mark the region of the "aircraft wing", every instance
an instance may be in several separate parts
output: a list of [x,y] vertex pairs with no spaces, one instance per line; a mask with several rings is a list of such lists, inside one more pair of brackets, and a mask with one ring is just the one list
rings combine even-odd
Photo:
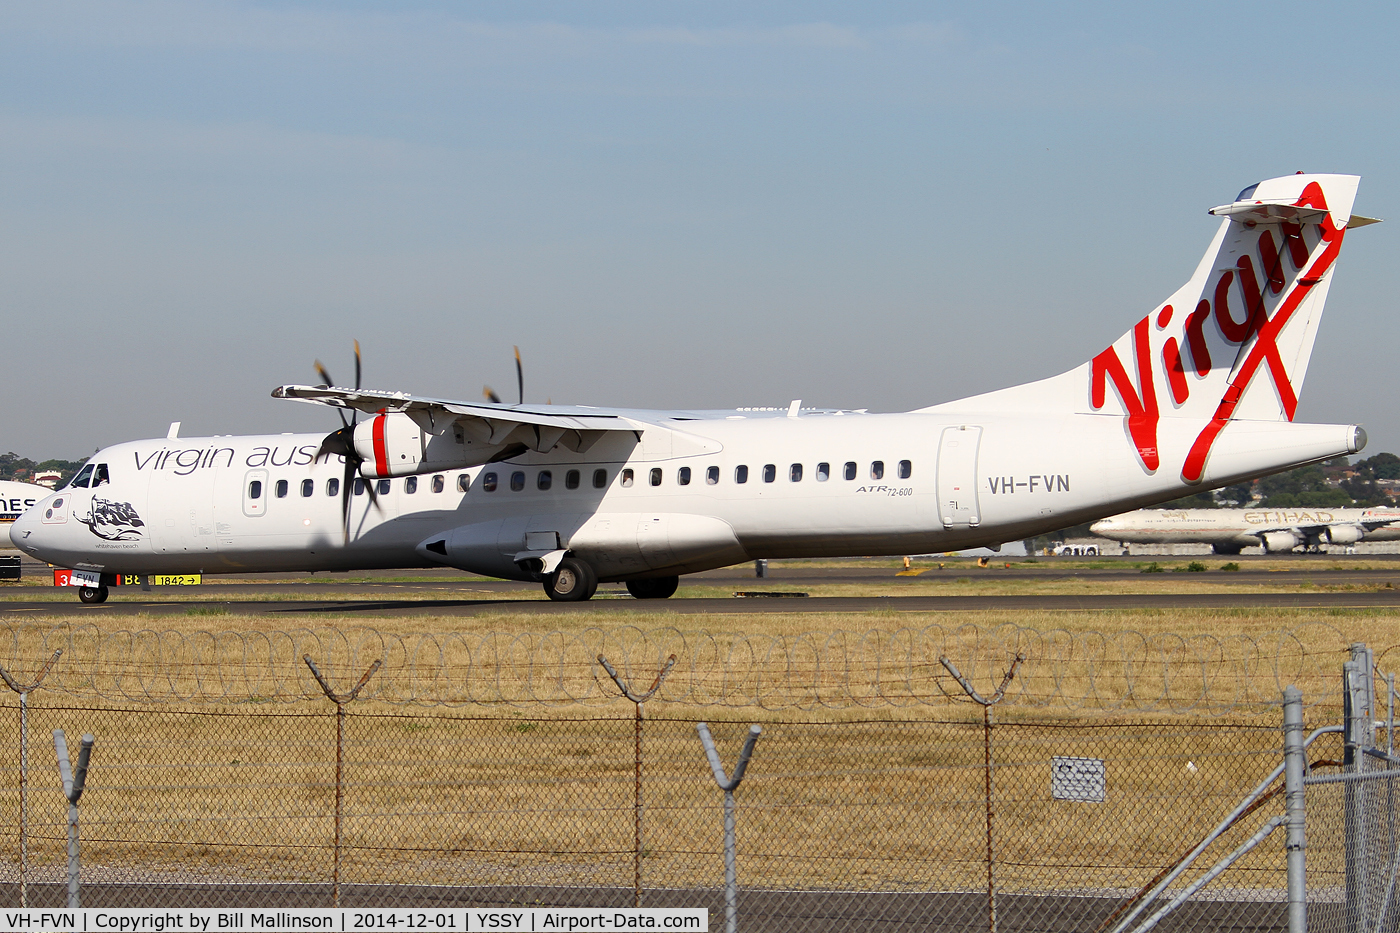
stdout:
[[1380,519],[1363,519],[1316,523],[1269,526],[1250,530],[1248,533],[1257,537],[1269,533],[1286,532],[1311,536],[1319,534],[1334,526],[1359,525],[1367,531],[1371,531],[1394,525],[1400,521],[1400,517]]
[[456,422],[486,443],[498,443],[524,425],[533,429],[535,449],[547,449],[560,442],[575,450],[587,448],[607,431],[625,431],[640,435],[646,425],[603,410],[569,406],[517,406],[489,403],[472,403],[414,396],[399,392],[319,386],[285,385],[274,389],[271,394],[276,398],[296,400],[343,409],[353,409],[367,414],[400,413],[407,415],[426,433],[439,437]]

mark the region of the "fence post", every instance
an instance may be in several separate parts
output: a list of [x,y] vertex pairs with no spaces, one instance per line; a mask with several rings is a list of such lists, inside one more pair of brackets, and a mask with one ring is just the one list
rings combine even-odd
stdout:
[[28,724],[28,693],[37,688],[62,654],[62,649],[57,649],[32,682],[25,684],[16,680],[4,667],[0,665],[0,679],[19,696],[20,708],[20,817],[19,836],[20,858],[20,908],[27,907],[27,881],[28,869],[27,860]]
[[732,778],[726,777],[716,746],[706,723],[699,722],[697,729],[715,780],[724,794],[724,840],[726,933],[737,933],[737,877],[735,807],[734,792],[742,781],[756,742],[762,730],[758,724],[752,724],[749,728],[748,735],[742,749]]
[[309,655],[303,655],[303,659],[325,694],[336,706],[336,747],[333,880],[333,906],[340,907],[340,869],[342,837],[343,783],[343,725],[346,705],[354,700],[372,676],[383,665],[383,659],[378,659],[369,667],[356,685],[347,694],[338,694],[330,686]]
[[91,752],[96,739],[92,734],[84,734],[81,739],[81,746],[75,770],[71,765],[64,730],[56,729],[53,734],[63,792],[69,803],[67,855],[68,859],[67,904],[68,908],[80,908],[79,803],[84,790]]
[[[1350,781],[1344,787],[1345,871],[1346,902],[1345,911],[1347,933],[1365,933],[1368,929],[1366,879],[1368,868],[1366,811],[1370,790],[1364,781]],[[1346,728],[1344,762],[1348,773],[1361,773],[1364,765],[1364,749],[1374,746],[1374,692],[1371,651],[1366,645],[1358,643],[1351,646],[1351,659],[1344,663],[1344,712]]]
[[648,690],[640,694],[634,693],[605,657],[600,654],[597,659],[625,697],[635,704],[634,738],[634,907],[640,907],[642,898],[641,871],[643,824],[642,765],[643,761],[642,728],[644,703],[656,693],[677,660],[675,653],[669,656]]
[[1287,821],[1286,851],[1288,903],[1288,933],[1306,933],[1306,805],[1304,780],[1307,768],[1301,691],[1291,685],[1284,689],[1283,720],[1285,771],[1285,809]]
[[984,723],[984,776],[987,886],[988,898],[988,933],[997,933],[998,925],[995,882],[994,823],[992,759],[991,749],[992,707],[1003,699],[1006,690],[1026,656],[1018,653],[995,693],[989,698],[982,697],[946,656],[940,656],[939,661],[957,681],[970,698],[982,706]]

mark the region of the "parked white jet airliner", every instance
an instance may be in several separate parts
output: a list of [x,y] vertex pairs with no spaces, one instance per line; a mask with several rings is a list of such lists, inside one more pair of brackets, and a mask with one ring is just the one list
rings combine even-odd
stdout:
[[1197,543],[1210,544],[1216,554],[1239,554],[1244,547],[1259,546],[1269,553],[1290,551],[1300,546],[1314,551],[1325,545],[1351,546],[1360,541],[1400,541],[1400,510],[1389,508],[1260,508],[1256,509],[1145,509],[1108,517],[1092,524],[1090,530],[1097,535],[1122,542],[1148,544]]
[[49,494],[50,490],[45,487],[27,483],[0,480],[0,523],[12,522],[27,509]]
[[539,580],[555,600],[587,599],[600,581],[625,581],[636,597],[666,597],[676,590],[678,575],[760,558],[919,553],[992,545],[1362,449],[1365,434],[1358,426],[1291,423],[1339,250],[1348,229],[1370,221],[1351,213],[1358,177],[1300,174],[1263,181],[1214,211],[1222,223],[1189,282],[1086,364],[1055,377],[902,414],[824,410],[652,411],[456,402],[332,385],[279,387],[272,394],[372,415],[331,434],[149,440],[120,444],[97,453],[72,482],[14,523],[11,540],[32,555],[71,568],[85,602],[105,599],[109,573],[319,570],[447,565],[490,576]]

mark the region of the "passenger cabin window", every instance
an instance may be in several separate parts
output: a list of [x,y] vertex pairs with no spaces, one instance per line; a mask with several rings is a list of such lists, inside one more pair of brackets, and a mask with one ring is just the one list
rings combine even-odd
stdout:
[[108,465],[104,463],[99,463],[96,467],[93,480],[91,486],[96,487],[109,483],[110,479],[108,469]]
[[707,468],[706,477],[706,483],[710,485],[715,485],[719,483],[720,471],[718,466],[711,466]]
[[746,484],[748,477],[748,469],[747,465],[738,465],[735,469],[735,480],[736,484]]
[[404,486],[404,490],[405,494],[415,494],[417,489],[418,480],[418,476],[410,476],[405,479]]
[[857,466],[856,462],[846,462],[844,465],[843,475],[845,480],[852,481],[856,479],[857,470]]
[[678,469],[677,476],[678,485],[689,485],[691,478],[691,467],[682,467]]
[[388,495],[391,490],[391,481],[388,479],[380,479],[377,484],[376,491],[378,495]]
[[353,495],[358,496],[364,494],[366,489],[366,484],[363,478],[356,477],[353,481]]
[[907,479],[911,477],[912,473],[912,462],[908,460],[901,460],[898,465],[898,478],[903,479]]
[[542,491],[549,490],[552,486],[552,471],[546,470],[541,470],[537,476],[537,488]]
[[581,475],[579,470],[570,470],[566,472],[565,481],[565,488],[571,490],[577,489],[580,484],[580,479]]
[[593,474],[593,488],[602,489],[606,487],[608,481],[606,469],[596,469]]
[[795,463],[790,466],[789,477],[791,482],[800,482],[803,477],[803,465],[799,463]]
[[336,478],[327,479],[326,488],[326,495],[332,497],[338,496],[340,492],[340,480]]
[[249,499],[256,500],[261,498],[262,494],[262,482],[258,480],[252,480],[249,485],[249,489],[248,493]]
[[766,464],[763,468],[763,481],[766,483],[771,483],[775,481],[776,477],[776,466],[773,464]]
[[288,493],[289,485],[286,479],[276,481],[275,490],[275,494],[277,498],[285,498]]
[[816,470],[815,477],[818,482],[824,482],[828,481],[830,472],[830,467],[829,463],[823,462],[817,465]]
[[69,487],[75,487],[88,488],[95,468],[93,464],[87,464],[69,483]]
[[301,493],[302,497],[311,497],[314,493],[314,480],[308,479],[304,479],[301,484]]
[[883,478],[884,474],[884,465],[883,461],[875,461],[871,463],[870,472],[870,478],[873,480],[879,480]]
[[651,468],[649,476],[649,480],[651,487],[660,486],[662,482],[663,472],[661,468]]
[[516,492],[522,491],[525,486],[525,475],[523,471],[515,471],[511,473],[510,482],[510,487],[511,491]]
[[491,493],[497,490],[498,478],[496,472],[488,472],[481,475],[482,487],[485,492]]
[[634,471],[631,469],[624,469],[621,473],[621,480],[620,485],[623,487],[631,487],[634,482]]
[[431,487],[431,491],[435,494],[444,492],[445,488],[445,477],[440,474],[432,476]]
[[465,473],[458,475],[457,482],[457,487],[458,491],[464,493],[468,491],[470,487],[470,475]]

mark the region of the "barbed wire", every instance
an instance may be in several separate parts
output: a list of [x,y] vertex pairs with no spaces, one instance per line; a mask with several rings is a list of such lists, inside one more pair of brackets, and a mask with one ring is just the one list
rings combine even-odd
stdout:
[[809,710],[919,708],[967,703],[967,695],[938,660],[946,655],[973,684],[994,689],[1017,654],[1025,658],[1001,705],[1006,708],[1223,714],[1244,707],[1272,707],[1287,684],[1299,685],[1314,706],[1339,702],[1337,674],[1348,644],[1340,630],[1321,622],[1269,633],[1231,635],[1043,630],[1008,624],[986,627],[969,624],[777,635],[735,634],[631,626],[570,632],[390,633],[364,627],[241,631],[103,630],[88,624],[0,624],[0,664],[22,681],[61,648],[62,654],[40,689],[85,698],[144,703],[294,702],[324,696],[302,656],[310,656],[336,685],[351,686],[376,659],[384,662],[361,697],[389,704],[563,706],[616,703],[617,691],[596,660],[602,654],[628,679],[650,680],[671,653],[678,659],[655,701],[689,706]]

